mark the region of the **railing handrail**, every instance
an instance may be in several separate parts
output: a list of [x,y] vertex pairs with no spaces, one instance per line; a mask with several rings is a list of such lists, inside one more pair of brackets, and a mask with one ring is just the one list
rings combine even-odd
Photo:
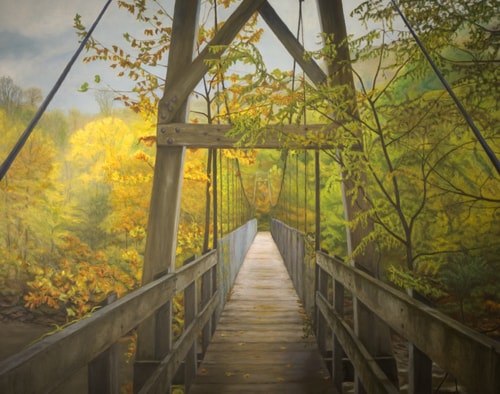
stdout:
[[321,252],[317,252],[317,263],[320,267],[348,290],[361,302],[392,328],[397,333],[412,343],[425,353],[442,368],[458,378],[460,382],[470,389],[474,388],[477,392],[494,394],[500,392],[500,344],[492,339],[473,330],[377,279],[358,269],[346,264],[340,260]]
[[[54,390],[80,369],[91,363],[119,340],[169,302],[176,294],[196,285],[197,280],[218,266],[223,270],[226,263],[218,250],[212,250],[174,272],[165,275],[133,291],[89,316],[42,340],[0,362],[0,393],[30,393],[49,392]],[[223,305],[223,300],[232,285],[232,279],[239,269],[245,254],[253,240],[257,229],[256,220],[253,219],[220,240],[218,244],[229,248],[238,247],[244,249],[243,253],[229,253],[231,260],[227,268],[232,271],[230,280],[225,283],[222,289],[213,288],[205,299],[190,323],[186,325],[181,336],[173,345],[171,350],[159,364],[140,391],[145,393],[152,390],[168,388],[176,372],[192,346],[198,339],[198,334],[213,317],[215,321],[217,309]],[[195,295],[193,302],[197,302]]]
[[[334,257],[316,250],[316,265],[319,276],[322,271],[342,288],[348,291],[397,333],[413,344],[446,371],[456,378],[466,387],[473,392],[490,393],[500,393],[500,343],[473,330],[411,297],[407,294]],[[345,322],[341,313],[337,313],[333,304],[319,290],[314,297],[316,307],[326,323],[335,333],[338,340],[358,373],[363,385],[367,384],[370,392],[383,393],[393,392],[393,387],[380,370],[373,357],[367,356],[365,347],[356,337],[353,330]],[[293,265],[305,262],[285,261],[290,255],[297,257],[289,250],[292,245],[290,239],[302,235],[299,231],[278,221],[273,221],[273,236],[276,241],[291,275],[302,271]],[[332,283],[333,288],[337,289],[336,283]],[[282,241],[286,245],[278,245]],[[318,342],[323,341],[318,336]]]
[[204,273],[217,264],[217,258],[216,251],[211,251],[175,272],[166,275],[126,295],[122,298],[55,334],[45,338],[20,352],[0,362],[0,392],[20,392],[24,393],[37,392],[48,392],[54,389],[73,373],[87,364],[114,343],[150,316],[176,294],[184,289]]

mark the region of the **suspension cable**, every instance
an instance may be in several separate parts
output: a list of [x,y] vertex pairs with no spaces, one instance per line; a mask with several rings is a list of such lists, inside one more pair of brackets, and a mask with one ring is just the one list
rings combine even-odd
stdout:
[[277,195],[276,199],[276,203],[274,205],[271,200],[271,206],[273,209],[277,207],[281,197],[286,174],[287,167],[288,149],[284,150],[284,158],[282,153],[280,160],[283,160],[283,168],[281,176],[280,185]]
[[16,143],[14,147],[0,167],[0,181],[4,177],[31,134],[40,119],[67,76],[75,62],[83,50],[86,44],[90,38],[93,32],[99,23],[110,4],[111,4],[112,0],[108,0],[98,16],[80,44],[78,48],[66,66],[53,87],[37,111],[35,115],[25,130]]
[[[283,162],[283,170],[279,190],[276,200],[276,204],[273,205],[271,200],[271,208],[273,209],[278,206],[280,199],[282,195],[282,191],[285,180],[286,173],[287,167],[288,149],[285,149],[285,156]],[[299,0],[299,12],[297,26],[296,39],[297,37],[298,41],[301,36],[304,43],[303,20],[303,0]],[[297,62],[294,57],[293,63],[292,76],[292,92],[295,92],[296,70]],[[292,124],[292,119],[291,114],[289,118],[289,123]],[[304,107],[304,122],[305,120],[305,109]],[[305,89],[304,91],[304,101],[305,99]],[[283,160],[283,153],[281,157]]]
[[237,173],[241,176],[239,176],[239,180],[240,186],[242,190],[242,194],[244,198],[247,205],[247,208],[250,208],[251,204],[245,189],[243,183],[241,168],[238,157],[236,160]]
[[407,19],[406,18],[395,0],[390,0],[400,16],[422,52],[448,93],[457,106],[459,110],[471,129],[498,173],[500,175],[500,162],[499,160],[484,138],[465,108],[460,101],[431,57]]

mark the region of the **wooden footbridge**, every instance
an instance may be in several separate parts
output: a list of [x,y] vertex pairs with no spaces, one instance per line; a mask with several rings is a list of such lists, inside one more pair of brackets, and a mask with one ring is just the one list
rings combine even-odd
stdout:
[[[210,252],[173,273],[166,274],[69,327],[0,362],[0,393],[63,393],[67,392],[118,393],[127,378],[119,375],[124,355],[118,352],[117,341],[136,329],[142,335],[141,327],[154,317],[154,328],[147,338],[165,350],[147,361],[136,356],[134,377],[135,393],[166,393],[180,383],[189,393],[342,393],[344,382],[353,380],[353,371],[359,382],[357,390],[369,393],[399,393],[399,379],[394,356],[373,356],[359,339],[350,319],[344,320],[343,296],[349,295],[371,310],[395,332],[415,346],[432,360],[427,370],[421,371],[421,355],[410,351],[408,363],[416,368],[407,372],[421,374],[403,392],[418,393],[416,387],[432,382],[432,361],[457,378],[472,393],[497,393],[500,386],[499,364],[500,350],[498,343],[474,332],[357,269],[320,252],[311,260],[304,235],[275,220],[272,233],[256,233],[256,221],[252,221],[220,240],[218,250]],[[182,335],[174,342],[171,337],[171,300],[177,293],[183,293],[186,311],[186,323]]]
[[[175,2],[165,93],[158,109],[157,153],[143,274],[143,286],[97,311],[92,315],[0,362],[0,393],[8,394],[65,392],[118,393],[121,385],[119,340],[133,332],[137,334],[137,347],[133,364],[132,390],[137,393],[170,393],[179,384],[188,393],[342,393],[345,381],[353,381],[356,393],[382,394],[403,392],[401,376],[392,348],[391,334],[396,334],[409,345],[406,393],[432,393],[432,368],[437,365],[454,377],[471,393],[500,394],[500,345],[446,317],[404,293],[374,278],[377,268],[372,255],[367,254],[354,264],[348,264],[319,250],[319,163],[316,167],[316,244],[311,245],[308,236],[276,220],[272,222],[271,233],[257,233],[257,222],[253,219],[220,239],[213,235],[213,247],[202,256],[178,269],[174,266],[185,148],[192,147],[215,149],[234,146],[236,140],[225,133],[231,126],[186,124],[187,98],[208,69],[209,61],[221,57],[208,48],[228,46],[252,14],[258,12],[299,64],[313,83],[349,82],[350,76],[334,65],[327,73],[333,77],[332,82],[314,61],[303,57],[303,49],[266,0],[244,0],[219,30],[210,44],[192,60],[200,0],[183,0]],[[317,0],[323,32],[333,34],[340,46],[340,57],[348,63],[349,53],[343,44],[346,34],[341,0]],[[179,337],[173,337],[173,298],[182,294],[185,311],[184,327]],[[280,148],[281,134],[272,138],[270,129],[268,138],[254,146],[258,148]],[[315,127],[288,126],[280,132],[306,137]],[[348,235],[350,246],[360,242],[359,229],[351,229]],[[350,217],[357,204],[346,204]],[[319,150],[322,146],[307,144],[303,148]],[[67,389],[75,378],[79,389]],[[217,216],[213,214],[213,228],[218,229]],[[352,314],[346,310],[346,305],[352,306]]]
[[308,318],[284,265],[280,254],[272,239],[271,233],[258,233],[249,250],[221,316],[215,332],[189,392],[193,394],[232,393],[334,393],[335,391],[330,379],[330,374],[322,357],[312,334],[307,335]]

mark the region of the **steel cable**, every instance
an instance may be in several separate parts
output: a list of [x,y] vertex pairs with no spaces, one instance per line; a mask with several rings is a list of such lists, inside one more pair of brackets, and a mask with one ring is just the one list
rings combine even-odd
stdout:
[[500,162],[499,160],[484,138],[465,108],[462,104],[445,78],[435,63],[412,27],[397,4],[395,0],[390,0],[419,47],[435,73],[460,111],[490,160],[497,171],[500,175]]
[[30,123],[22,134],[9,154],[0,167],[0,180],[2,180],[15,160],[17,156],[23,147],[40,119],[67,76],[75,62],[83,50],[86,44],[90,38],[93,32],[99,23],[110,4],[111,4],[112,0],[108,0],[101,11],[70,60],[47,96],[37,111]]

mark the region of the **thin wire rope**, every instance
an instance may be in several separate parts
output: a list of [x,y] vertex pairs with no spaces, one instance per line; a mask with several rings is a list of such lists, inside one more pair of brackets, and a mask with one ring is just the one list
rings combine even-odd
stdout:
[[[273,205],[271,200],[271,208],[273,209],[277,207],[280,201],[282,195],[282,191],[285,180],[287,166],[288,148],[285,152],[285,157],[283,167],[283,171],[281,179],[280,186],[276,201],[276,204]],[[302,2],[305,0],[299,0],[299,15],[298,20],[297,33],[296,37],[299,39],[302,31],[302,42],[303,40],[303,22]],[[294,57],[293,65],[292,78],[292,92],[296,91],[295,90],[295,78],[297,62]],[[304,87],[304,102],[305,100],[305,85]],[[292,121],[291,116],[289,120],[290,124]],[[304,109],[304,120],[305,118],[305,107]]]
[[271,201],[271,206],[273,209],[277,207],[281,198],[282,192],[286,174],[287,166],[288,150],[285,150],[285,156],[284,160],[282,173],[279,190],[278,193],[276,200],[276,204],[273,205]]
[[22,149],[40,119],[44,113],[67,76],[75,62],[83,50],[86,44],[108,8],[112,1],[113,0],[108,0],[91,27],[80,44],[78,48],[69,61],[53,87],[37,111],[35,115],[25,130],[22,134],[9,154],[0,167],[0,180],[2,180],[15,160],[17,156]]
[[307,197],[308,185],[308,154],[307,150],[304,150],[304,204],[305,208],[304,213],[304,233],[308,234],[307,233],[308,227],[308,201]]
[[251,203],[249,199],[243,184],[242,174],[240,165],[239,160],[240,159],[236,158],[237,172],[238,172],[240,176],[239,177],[240,186],[242,190],[242,193],[246,201],[248,207],[252,206],[251,205]]
[[299,219],[300,221],[299,207],[298,207],[300,203],[299,194],[299,153],[298,150],[296,154],[295,165],[295,182],[296,186],[295,189],[296,209],[296,224],[295,228],[299,231]]
[[219,191],[220,196],[219,201],[220,206],[219,215],[219,220],[220,226],[219,224],[220,237],[221,239],[224,235],[224,225],[223,204],[223,198],[224,200],[223,191],[224,186],[223,183],[223,170],[222,163],[223,165],[222,154],[222,149],[218,149],[219,155],[218,156],[219,162],[219,167],[218,165],[219,173],[220,184]]
[[410,24],[397,4],[395,0],[390,0],[400,16],[422,52],[448,93],[457,106],[459,110],[471,129],[496,170],[500,175],[500,162],[499,160],[484,138],[465,108],[462,104],[445,78],[429,54]]

